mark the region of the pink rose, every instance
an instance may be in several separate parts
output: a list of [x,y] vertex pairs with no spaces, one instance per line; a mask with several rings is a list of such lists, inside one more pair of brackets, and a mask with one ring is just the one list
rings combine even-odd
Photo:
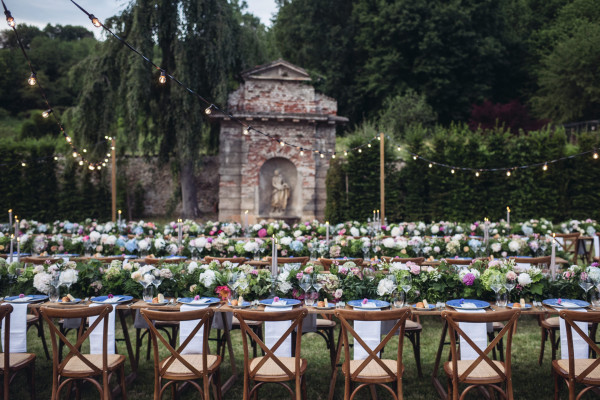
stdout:
[[198,296],[197,294],[194,298],[194,300],[199,300],[200,298],[199,294]]
[[258,275],[258,270],[254,269],[251,271],[251,275],[252,274],[256,276]]
[[297,272],[296,279],[301,280],[303,278],[303,274],[304,273],[300,272],[298,274]]
[[314,269],[314,267],[313,266],[309,266],[305,268],[304,272],[308,274],[309,274],[313,273]]
[[275,303],[279,302],[280,298],[279,300],[279,296],[278,298],[277,296],[273,298],[273,303]]
[[365,297],[362,301],[362,304],[367,304],[368,303],[368,299],[366,298]]
[[267,230],[264,228],[263,228],[258,231],[258,236],[262,238],[267,236]]

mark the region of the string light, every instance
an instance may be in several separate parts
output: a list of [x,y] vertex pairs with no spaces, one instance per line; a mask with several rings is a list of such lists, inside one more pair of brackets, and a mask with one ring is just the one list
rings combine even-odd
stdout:
[[511,171],[509,170],[507,171],[506,172],[506,176],[509,177],[511,176]]
[[66,136],[66,138],[65,138],[68,143],[71,143],[72,140],[70,136]]
[[598,159],[599,157],[598,153],[595,149],[593,155],[594,160],[595,159]]
[[451,169],[451,173],[454,174],[455,172],[455,170],[453,169]]
[[429,168],[432,168],[433,166],[433,164],[431,163],[429,163]]
[[53,111],[52,109],[48,109],[42,113],[42,117],[44,118],[48,118],[49,116]]
[[28,165],[24,162],[22,162],[21,165],[22,167],[26,167]]
[[479,177],[480,175],[479,171],[476,171],[475,174],[476,177]]
[[11,28],[14,28],[16,24],[14,19],[11,14],[10,11],[6,10],[5,12],[6,18],[6,20],[8,24]]
[[548,167],[547,163],[545,163],[542,168],[544,170],[542,171],[547,171]]
[[370,142],[366,145],[370,148],[371,148],[371,144]]
[[213,105],[211,104],[210,106],[205,109],[205,113],[206,115],[210,115],[212,113],[212,109]]
[[281,141],[280,142],[280,146],[283,147],[285,146],[285,142]]
[[78,153],[74,151],[72,154],[73,158],[77,158],[78,154]]
[[348,155],[347,151],[344,151],[344,156],[347,156]]
[[358,151],[360,153],[362,153],[362,149],[359,148]]
[[398,151],[401,151],[401,147],[399,145],[397,148]]
[[96,17],[92,14],[90,14],[89,17],[93,25],[98,28],[102,26],[102,25],[98,18]]
[[31,86],[35,86],[37,82],[36,74],[33,72],[32,71],[28,80],[28,84]]
[[85,163],[81,160],[80,159],[79,164],[80,166],[84,164]]
[[332,159],[335,159],[336,158],[336,154],[335,151],[332,155]]
[[300,156],[303,156],[304,155],[304,151],[301,147]]
[[166,82],[166,75],[164,70],[161,70],[161,73],[159,79],[159,83],[161,84],[165,84]]
[[320,153],[320,157],[323,158],[324,158],[324,154],[322,153]]
[[417,160],[418,156],[417,155],[413,155],[413,160]]
[[87,149],[84,148],[82,151],[84,152],[82,153],[87,153]]
[[89,165],[88,167],[90,170],[94,170],[95,169],[93,165]]
[[245,127],[243,130],[243,135],[247,135],[245,136],[249,135],[251,127]]

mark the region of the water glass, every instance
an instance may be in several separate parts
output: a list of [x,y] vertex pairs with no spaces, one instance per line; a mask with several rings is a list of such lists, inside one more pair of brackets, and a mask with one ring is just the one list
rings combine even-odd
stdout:
[[314,305],[315,299],[315,293],[311,291],[310,291],[308,292],[307,292],[304,299],[305,305],[310,307]]
[[153,285],[151,284],[147,284],[149,285],[144,286],[143,291],[143,300],[146,302],[152,302],[153,296]]
[[502,292],[504,293],[499,293],[497,299],[498,297],[497,305],[500,307],[506,307],[508,302],[508,293],[506,292]]
[[58,302],[58,301],[60,297],[60,286],[58,285],[50,285],[49,287],[49,291],[48,293],[50,302]]
[[403,291],[400,291],[397,295],[393,300],[393,306],[396,308],[400,308],[404,307],[405,301],[405,296]]

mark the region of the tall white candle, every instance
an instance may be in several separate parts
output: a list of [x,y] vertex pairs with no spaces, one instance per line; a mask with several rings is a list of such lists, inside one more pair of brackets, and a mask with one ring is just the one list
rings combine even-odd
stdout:
[[18,237],[16,238],[17,242],[17,261],[20,261],[20,238]]
[[507,224],[510,225],[510,209],[507,205]]
[[118,210],[118,230],[116,231],[120,232],[121,224],[122,210]]
[[326,221],[326,245],[329,246],[329,221]]
[[552,278],[553,280],[555,279],[556,271],[556,241],[555,237],[556,235],[557,234],[553,233],[551,259],[550,266]]
[[10,209],[8,210],[9,216],[9,234],[12,227],[12,213],[13,215],[12,209]]
[[180,247],[182,243],[182,219],[178,219],[178,243]]
[[10,261],[12,264],[13,260],[13,244],[14,234],[11,234],[10,243]]
[[248,214],[249,210],[245,210],[244,214],[244,218],[243,223],[244,221],[244,236],[248,236]]
[[273,278],[277,277],[278,268],[277,253],[277,240],[274,234],[272,237],[272,262],[271,271]]

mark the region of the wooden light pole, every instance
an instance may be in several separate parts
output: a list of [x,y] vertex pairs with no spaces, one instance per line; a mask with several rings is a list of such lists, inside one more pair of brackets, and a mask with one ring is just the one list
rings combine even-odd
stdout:
[[382,225],[385,221],[385,168],[384,157],[385,153],[384,148],[384,133],[380,133],[380,204],[381,213],[380,220]]
[[112,157],[111,166],[111,184],[112,206],[112,221],[116,223],[116,216],[117,212],[116,207],[116,152],[116,142],[114,136],[111,140],[111,159]]

